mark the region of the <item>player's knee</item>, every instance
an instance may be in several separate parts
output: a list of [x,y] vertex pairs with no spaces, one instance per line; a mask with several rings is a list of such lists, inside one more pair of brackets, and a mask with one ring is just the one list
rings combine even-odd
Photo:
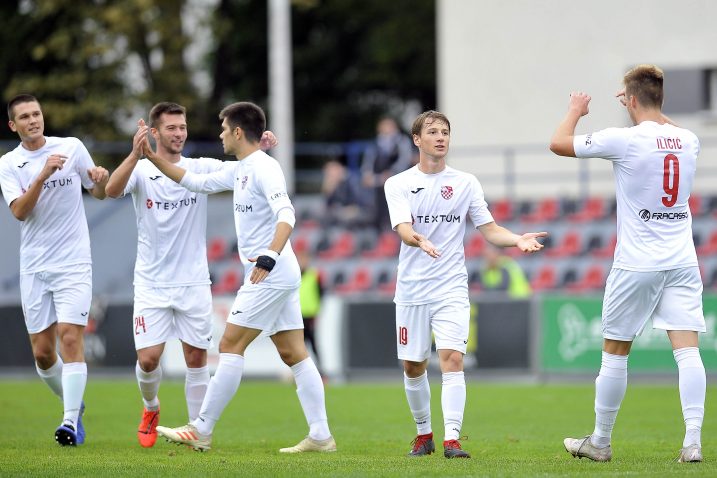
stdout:
[[444,372],[457,372],[463,370],[463,354],[454,350],[452,353],[447,354],[441,358],[441,370]]
[[40,369],[46,370],[50,368],[56,362],[57,358],[56,352],[52,346],[46,345],[36,345],[33,349],[33,355],[36,362]]
[[185,354],[185,358],[187,367],[192,368],[200,368],[206,365],[207,357],[207,351],[202,349],[192,348],[187,350]]
[[142,356],[138,357],[138,362],[141,369],[145,372],[150,372],[155,370],[159,365],[161,356],[148,355],[146,356]]
[[305,349],[301,350],[295,350],[287,348],[285,349],[277,349],[281,359],[288,366],[292,366],[302,361],[308,357],[308,354]]
[[426,361],[421,362],[403,361],[404,370],[405,374],[409,377],[413,378],[421,376],[425,372],[427,365]]

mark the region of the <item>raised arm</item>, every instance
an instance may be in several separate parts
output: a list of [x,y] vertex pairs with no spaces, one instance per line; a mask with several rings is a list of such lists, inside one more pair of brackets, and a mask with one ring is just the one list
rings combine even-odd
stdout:
[[494,222],[491,222],[477,227],[486,240],[495,246],[502,247],[517,247],[523,252],[530,253],[540,251],[544,246],[536,240],[540,237],[547,237],[548,232],[528,233],[520,235],[514,233],[503,227],[498,225]]
[[111,175],[105,189],[107,195],[113,198],[118,198],[122,195],[126,186],[137,163],[142,156],[143,150],[143,142],[148,133],[149,128],[145,124],[144,119],[138,120],[138,129],[133,138],[133,147],[131,152],[115,170]]
[[68,156],[58,154],[54,154],[49,156],[43,168],[27,190],[10,204],[10,209],[13,214],[18,220],[23,221],[31,214],[38,201],[43,185],[55,171],[62,169]]
[[550,150],[556,154],[562,156],[575,157],[575,152],[573,142],[575,129],[580,118],[590,112],[588,107],[591,97],[585,93],[579,92],[572,92],[570,96],[569,108],[565,116],[558,126],[551,139]]

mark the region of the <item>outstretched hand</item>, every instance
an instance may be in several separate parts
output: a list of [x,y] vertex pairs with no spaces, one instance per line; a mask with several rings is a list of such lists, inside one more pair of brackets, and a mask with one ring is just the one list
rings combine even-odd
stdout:
[[436,258],[440,257],[441,253],[426,237],[418,233],[414,233],[413,238],[418,244],[418,248],[419,247],[431,257]]
[[533,253],[538,251],[542,249],[544,245],[537,241],[537,238],[549,236],[547,232],[539,232],[537,233],[526,233],[521,236],[517,241],[516,245],[522,252],[529,253]]

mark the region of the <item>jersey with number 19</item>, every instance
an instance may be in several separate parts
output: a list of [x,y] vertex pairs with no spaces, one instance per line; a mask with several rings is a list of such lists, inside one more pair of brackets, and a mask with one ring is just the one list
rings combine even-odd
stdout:
[[574,148],[577,158],[596,157],[612,160],[616,184],[617,216],[617,240],[613,268],[637,271],[663,271],[698,265],[692,234],[692,219],[688,202],[693,184],[700,147],[698,139],[691,131],[668,124],[661,124],[651,121],[644,121],[637,125],[627,128],[611,128],[586,135],[574,136]]
[[467,275],[463,243],[466,225],[465,221],[468,216],[476,227],[493,222],[493,218],[484,199],[482,187],[475,176],[449,167],[436,174],[425,174],[416,166],[389,178],[384,187],[393,229],[402,223],[411,223],[416,232],[423,235],[434,244],[442,255],[435,260],[419,248],[401,244],[398,269],[395,303],[401,305],[420,305],[455,297],[468,297]]

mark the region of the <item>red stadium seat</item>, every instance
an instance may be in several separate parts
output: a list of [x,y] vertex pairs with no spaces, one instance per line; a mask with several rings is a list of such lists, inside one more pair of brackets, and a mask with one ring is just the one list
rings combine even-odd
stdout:
[[226,240],[222,237],[217,237],[210,239],[210,240],[207,246],[207,258],[209,262],[214,262],[225,258],[227,253],[227,244]]
[[567,290],[574,292],[582,292],[592,290],[602,289],[605,284],[605,267],[601,264],[593,264],[584,271],[584,273],[580,279],[567,287]]
[[707,242],[697,247],[697,254],[701,256],[705,256],[712,255],[717,253],[717,231],[713,231],[708,238]]
[[327,250],[319,252],[319,257],[323,259],[339,259],[353,256],[356,251],[355,241],[353,235],[349,232],[345,231],[340,233]]
[[400,245],[400,241],[397,233],[392,231],[390,232],[385,232],[380,235],[373,249],[368,250],[363,253],[363,257],[372,258],[385,258],[397,256]]
[[358,267],[354,274],[349,280],[349,281],[336,286],[335,291],[339,293],[348,293],[363,292],[369,290],[373,285],[373,279],[371,271],[365,267]]
[[703,214],[703,202],[700,196],[693,193],[690,197],[688,201],[689,206],[691,213],[692,217],[697,217]]
[[478,257],[484,252],[486,244],[483,235],[479,232],[474,232],[470,237],[464,249],[466,258]]
[[547,198],[540,200],[531,212],[523,216],[521,219],[526,222],[548,222],[557,219],[560,213],[560,205],[558,200],[554,198]]
[[596,197],[592,197],[585,200],[581,209],[568,217],[569,221],[580,222],[586,222],[600,219],[606,216],[606,211],[605,202],[602,198]]
[[513,210],[513,205],[510,199],[502,199],[489,204],[489,208],[495,221],[499,223],[512,220],[514,215]]
[[581,254],[583,248],[582,243],[582,237],[580,233],[576,231],[568,231],[563,237],[560,243],[555,247],[547,250],[547,255],[554,257],[559,257],[576,256]]
[[610,239],[608,243],[602,247],[592,250],[591,253],[593,257],[602,258],[608,258],[613,256],[617,242],[617,238],[616,234],[613,234]]
[[212,285],[212,293],[217,294],[231,294],[236,292],[242,284],[243,279],[239,273],[235,268],[232,267],[227,269],[220,279],[218,283]]
[[537,271],[531,282],[531,286],[535,291],[539,291],[553,289],[557,286],[557,276],[555,268],[550,264],[545,264]]

